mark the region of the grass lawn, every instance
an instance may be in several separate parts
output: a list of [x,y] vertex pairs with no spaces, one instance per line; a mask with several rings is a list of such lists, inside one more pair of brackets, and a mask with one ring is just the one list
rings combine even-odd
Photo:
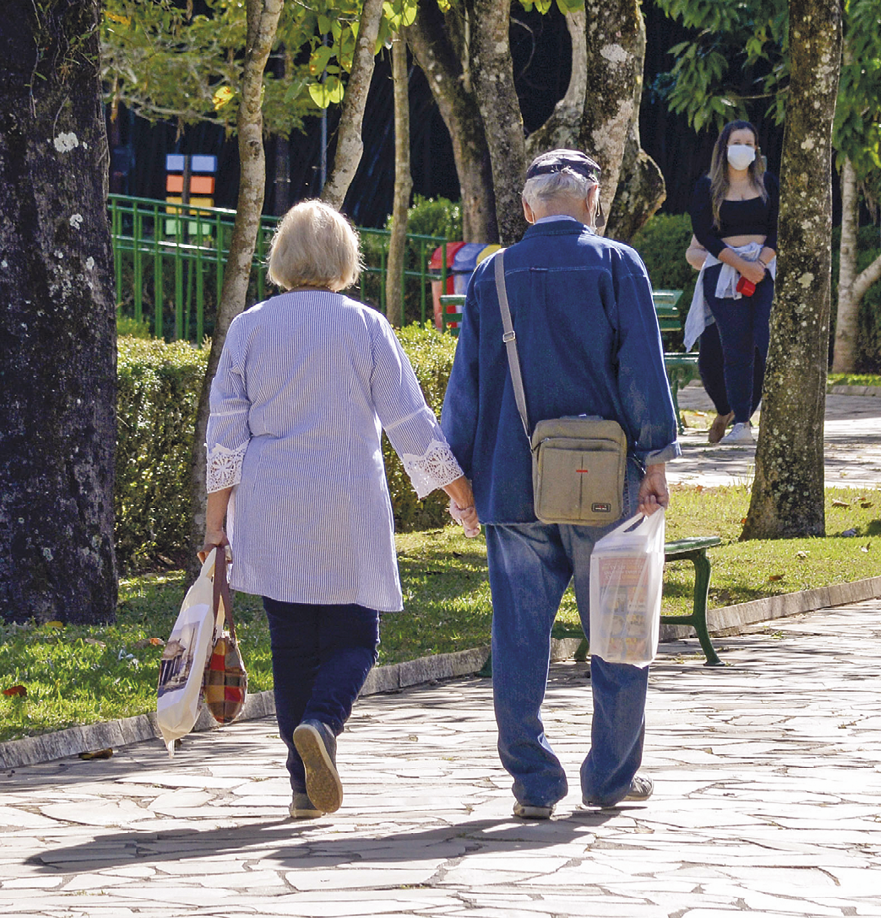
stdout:
[[[27,695],[0,695],[0,741],[51,731],[74,725],[125,717],[154,710],[159,660],[187,586],[181,573],[147,574],[121,582],[117,623],[107,627],[0,625],[0,693],[22,685]],[[827,538],[741,543],[737,541],[750,498],[747,485],[714,489],[675,485],[667,518],[667,541],[690,535],[720,535],[724,544],[712,551],[713,569],[709,608],[875,576],[881,572],[881,492],[831,489],[826,492]],[[486,573],[484,539],[466,540],[457,525],[442,529],[398,535],[397,545],[406,612],[383,616],[380,665],[488,644],[492,606]],[[272,688],[268,632],[258,598],[238,594],[235,607],[238,630],[253,692]],[[667,567],[663,610],[670,614],[691,612],[693,566],[685,561]],[[578,625],[577,613],[571,591],[564,598],[557,624],[562,628]]]

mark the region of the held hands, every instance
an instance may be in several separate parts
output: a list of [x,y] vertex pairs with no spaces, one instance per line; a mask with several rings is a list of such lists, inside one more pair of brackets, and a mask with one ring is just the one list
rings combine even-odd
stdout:
[[665,469],[665,463],[659,463],[648,466],[645,476],[641,483],[638,494],[638,511],[649,517],[658,509],[662,507],[666,509],[669,503],[669,492],[667,488]]
[[460,507],[455,500],[451,499],[448,511],[453,518],[461,523],[464,529],[464,535],[468,538],[474,538],[480,533],[481,529],[476,510],[472,502],[471,506],[464,507]]

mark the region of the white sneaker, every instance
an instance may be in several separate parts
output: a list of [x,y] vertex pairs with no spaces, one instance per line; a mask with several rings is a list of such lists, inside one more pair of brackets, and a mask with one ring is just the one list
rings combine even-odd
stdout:
[[734,424],[730,432],[719,441],[719,445],[745,444],[754,442],[751,426],[749,422],[739,422]]

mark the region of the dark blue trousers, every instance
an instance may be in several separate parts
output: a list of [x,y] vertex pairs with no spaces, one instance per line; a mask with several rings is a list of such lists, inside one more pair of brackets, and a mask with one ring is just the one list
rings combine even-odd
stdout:
[[755,363],[759,362],[763,378],[769,343],[769,321],[774,292],[774,281],[768,274],[757,286],[752,296],[739,299],[719,298],[714,295],[722,264],[707,268],[704,273],[704,295],[717,325],[724,357],[724,376],[730,410],[734,412],[734,423],[747,422],[751,415],[754,403],[753,393],[754,387]]
[[[728,415],[731,411],[727,393],[724,371],[725,361],[717,324],[714,322],[706,327],[700,338],[698,361],[699,372],[703,386],[719,415]],[[757,358],[754,362],[751,413],[755,413],[762,396],[765,362]]]
[[313,719],[323,722],[337,735],[341,733],[370,670],[376,662],[379,639],[379,612],[357,605],[323,605],[287,603],[263,597],[270,630],[276,716],[281,737],[288,749],[287,764],[293,792],[305,792],[305,773],[303,764],[293,744],[293,732],[303,719]]

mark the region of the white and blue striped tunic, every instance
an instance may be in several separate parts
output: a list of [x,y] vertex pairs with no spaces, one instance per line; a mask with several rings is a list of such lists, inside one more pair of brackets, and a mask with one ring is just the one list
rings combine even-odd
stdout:
[[339,293],[297,290],[270,299],[237,316],[231,324],[211,391],[211,411],[207,435],[209,492],[233,486],[226,524],[233,552],[232,588],[281,601],[320,604],[357,604],[381,611],[400,611],[402,602],[393,535],[393,517],[381,449],[381,429],[385,429],[420,498],[462,476],[432,410],[427,406],[411,366],[387,320],[380,313]]

